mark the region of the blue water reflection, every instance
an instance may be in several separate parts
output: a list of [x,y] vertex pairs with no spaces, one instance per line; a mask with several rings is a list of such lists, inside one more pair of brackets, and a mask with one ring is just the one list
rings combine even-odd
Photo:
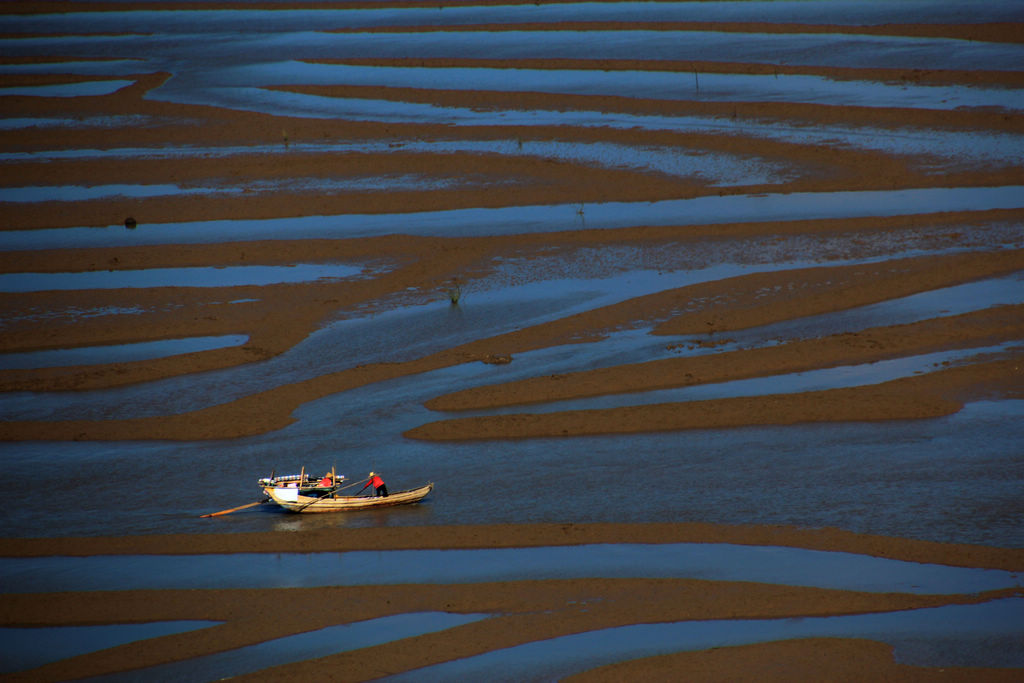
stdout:
[[123,80],[109,80],[105,81],[90,81],[62,84],[0,87],[0,97],[17,96],[52,97],[66,98],[71,97],[94,96],[108,95],[133,83],[133,81]]
[[133,624],[103,624],[84,626],[40,627],[0,627],[0,673],[9,673],[33,668],[55,661],[132,642],[213,626],[219,622],[186,620]]
[[[562,140],[532,140],[523,138],[498,140],[323,140],[313,143],[293,142],[289,145],[200,146],[196,145],[98,149],[59,149],[0,152],[0,162],[49,161],[68,159],[134,159],[217,158],[241,155],[327,154],[350,153],[468,153],[547,157],[604,167],[627,167],[634,170],[681,176],[696,175],[720,186],[782,182],[792,179],[799,168],[773,159],[732,155],[718,151],[713,154],[699,148],[624,145],[607,142],[585,142]],[[756,125],[707,117],[669,117],[605,113],[604,125],[610,128],[635,128],[647,130],[686,130],[699,133],[740,134],[800,144],[827,144],[859,149],[872,149],[892,154],[924,156],[935,169],[940,168],[942,159],[954,158],[958,164],[1016,164],[1024,153],[1024,136],[1001,132],[903,128],[889,129],[823,124],[811,127],[760,122]],[[82,119],[40,118],[0,119],[0,128],[89,126],[94,127],[116,127],[153,124],[149,117],[90,117]],[[574,112],[530,112],[534,124],[587,125],[588,121],[573,121]],[[506,114],[492,111],[496,123]],[[592,118],[589,125],[599,125]]]
[[793,102],[839,106],[921,108],[947,110],[963,107],[998,107],[1013,111],[1024,108],[1024,98],[1014,89],[939,85],[916,85],[831,79],[819,76],[780,74],[776,76],[710,73],[699,74],[658,71],[616,71],[518,68],[398,67],[315,64],[292,61],[240,67],[232,72],[233,80],[248,83],[323,85],[347,85],[475,91],[540,92],[555,94],[596,95],[662,100]]
[[56,349],[26,352],[12,352],[0,353],[0,369],[24,369],[79,366],[139,361],[242,345],[248,341],[248,335],[220,335],[212,336],[192,337],[126,344],[86,346],[66,349]]
[[[108,683],[145,681],[214,681],[256,672],[271,667],[278,667],[299,661],[391,642],[470,624],[486,618],[488,614],[458,614],[446,612],[412,612],[324,628],[238,648],[133,671],[90,678],[84,680]],[[111,633],[112,641],[108,647],[135,639],[116,640],[117,631],[131,628],[119,625],[60,629],[2,629],[0,634],[16,632],[19,640],[28,640],[34,635],[38,637],[37,642],[48,644],[30,660],[17,651],[11,651],[10,666],[25,669],[97,649],[95,633]],[[71,633],[82,640],[71,646],[68,637]],[[178,624],[197,624],[196,628],[202,628],[203,622]],[[165,635],[154,630],[152,637]]]
[[[1017,44],[934,38],[823,33],[792,33],[788,34],[657,30],[544,30],[388,32],[330,32],[331,27],[310,17],[287,28],[279,24],[259,28],[243,24],[244,12],[225,11],[219,16],[231,25],[221,32],[198,31],[194,22],[189,31],[175,32],[168,19],[184,19],[183,12],[133,13],[97,12],[68,15],[71,21],[37,17],[5,17],[5,26],[29,31],[29,21],[36,23],[35,32],[57,34],[5,40],[5,49],[16,55],[39,53],[64,54],[53,49],[62,44],[80,59],[123,59],[126,54],[146,55],[146,71],[169,69],[187,76],[182,82],[164,86],[161,97],[173,95],[178,102],[187,95],[182,86],[204,83],[226,85],[230,71],[214,68],[199,68],[199,64],[239,62],[239,55],[260,54],[280,59],[425,58],[539,59],[593,59],[596,54],[608,59],[744,62],[787,65],[868,68],[1021,70],[1024,47]],[[74,19],[92,20],[103,34],[87,35]],[[275,10],[259,17],[278,22],[290,13]],[[127,35],[132,17],[144,35]],[[198,13],[201,21],[213,19],[216,13]],[[123,72],[138,73],[141,69],[126,64]],[[348,16],[345,12],[333,12],[330,19]],[[586,18],[576,14],[575,22]]]
[[293,264],[281,266],[250,265],[246,266],[195,266],[175,268],[156,268],[45,273],[36,272],[0,274],[0,292],[25,292],[69,290],[174,287],[218,287],[263,286],[286,283],[297,283],[350,278],[363,272],[360,267],[340,264]]
[[538,3],[498,6],[475,6],[417,7],[343,8],[339,10],[309,9],[280,9],[264,10],[251,6],[223,9],[159,11],[140,8],[130,11],[107,11],[102,18],[87,12],[69,12],[54,16],[8,16],[12,31],[34,33],[48,28],[68,33],[99,31],[113,23],[125,31],[144,31],[158,24],[164,31],[177,33],[288,31],[314,26],[327,30],[353,28],[365,29],[391,25],[422,26],[581,21],[654,21],[667,22],[708,21],[833,24],[854,26],[884,23],[936,23],[963,24],[1016,21],[1023,9],[1019,0],[967,5],[956,0],[904,0],[898,3],[833,0],[827,3],[810,3],[797,0],[755,0],[741,3],[722,1],[694,2]]
[[930,594],[974,593],[1023,586],[1020,575],[1002,570],[964,568],[901,561],[843,552],[829,552],[795,548],[706,543],[675,543],[671,544],[618,544],[482,549],[357,551],[338,553],[242,553],[226,555],[145,555],[76,557],[0,558],[1,592],[29,593],[62,590],[96,590],[303,587],[335,585],[465,583],[580,578],[689,578],[726,581],[744,581],[861,591]]
[[457,180],[411,174],[398,174],[385,176],[353,176],[334,178],[298,177],[269,180],[250,180],[242,184],[224,184],[209,186],[186,186],[171,184],[120,184],[77,186],[31,186],[0,188],[0,202],[23,203],[90,201],[113,198],[141,198],[206,195],[235,197],[240,196],[252,197],[273,192],[289,192],[333,195],[352,192],[409,190],[428,191],[449,187],[483,185],[482,181],[466,178]]
[[684,651],[703,650],[779,640],[817,637],[864,638],[893,644],[897,662],[919,666],[967,666],[1024,667],[1024,599],[1009,599],[975,605],[954,605],[916,610],[860,615],[780,619],[687,621],[661,624],[637,624],[576,634],[529,643],[411,671],[387,678],[395,683],[464,680],[513,681],[554,681],[577,672],[620,661]]
[[1021,350],[1022,342],[1009,342],[1001,345],[923,354],[884,360],[754,378],[624,394],[603,395],[598,397],[555,401],[524,406],[518,405],[491,410],[458,412],[450,416],[457,417],[511,413],[547,413],[560,411],[612,409],[626,406],[651,405],[674,402],[697,401],[818,391],[876,384],[914,375],[934,371],[937,367],[991,354],[1001,354],[1012,349]]
[[809,220],[877,216],[900,216],[922,213],[1018,208],[1024,207],[1024,186],[933,188],[883,191],[810,192],[702,197],[648,202],[613,202],[586,204],[584,216],[579,214],[580,204],[458,209],[398,214],[353,214],[265,219],[204,221],[152,224],[128,232],[123,226],[0,231],[0,249],[18,250],[159,244],[213,243],[274,239],[354,238],[392,234],[467,237],[546,233],[580,228],[607,229],[644,225],[691,225],[745,222]]

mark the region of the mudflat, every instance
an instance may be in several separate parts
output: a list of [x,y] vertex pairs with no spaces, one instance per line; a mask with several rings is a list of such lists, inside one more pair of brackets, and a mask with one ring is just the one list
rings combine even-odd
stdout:
[[[683,17],[671,2],[660,20],[615,17],[615,2],[568,19],[555,6],[472,4],[231,3],[15,3],[4,5],[0,147],[0,461],[34,509],[12,509],[0,545],[2,558],[292,553],[690,543],[800,548],[967,568],[1022,572],[1020,407],[1024,392],[1020,282],[1024,258],[1021,72],[1005,66],[1024,42],[1021,22],[999,15],[955,22],[937,8],[934,23],[838,16],[759,20],[745,2],[734,17]],[[14,629],[199,620],[218,624],[4,671],[5,680],[55,680],[129,672],[201,658],[331,626],[419,612],[490,615],[462,626],[247,672],[249,680],[369,680],[564,636],[636,624],[857,615],[1014,600],[1021,589],[934,595],[865,592],[714,579],[633,577],[420,584],[174,590],[7,592],[0,624]],[[886,642],[836,637],[701,649],[578,669],[578,680],[786,678],[1010,680],[1021,665],[907,665]],[[323,522],[257,508],[207,522],[197,516],[253,497],[255,480],[274,468],[331,467],[338,459],[345,468],[383,470],[390,481],[445,478],[420,507]],[[793,390],[793,378],[808,372],[904,363],[892,376]],[[773,378],[768,391],[643,402],[645,394]],[[741,477],[731,456],[711,449],[732,439],[763,454],[763,479]],[[358,274],[284,281],[277,269],[308,265],[353,267]],[[38,362],[34,353],[95,350],[95,362]],[[108,349],[167,342],[170,352],[129,360]],[[620,54],[587,42],[598,33],[636,42]],[[174,352],[192,338],[234,339],[214,349]],[[771,52],[778,38],[807,42],[802,53]],[[951,437],[966,406],[976,409],[960,442]],[[867,40],[891,65],[863,56],[855,40]],[[678,50],[654,54],[665,35],[679,38]],[[463,87],[459,78],[490,78],[488,87]],[[645,85],[668,74],[672,90]],[[907,37],[926,55],[900,50]]]

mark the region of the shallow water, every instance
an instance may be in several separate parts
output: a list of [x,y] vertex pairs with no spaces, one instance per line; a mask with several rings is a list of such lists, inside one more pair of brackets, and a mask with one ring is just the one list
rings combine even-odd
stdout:
[[0,97],[11,96],[56,97],[60,98],[107,95],[113,93],[122,88],[132,85],[135,81],[121,80],[107,80],[103,81],[86,81],[73,83],[31,86],[9,87],[0,87]]
[[[60,54],[54,47],[62,42],[79,59],[123,58],[125,54],[145,55],[147,71],[172,70],[182,77],[179,82],[166,84],[155,97],[182,102],[216,104],[217,90],[195,86],[242,84],[230,67],[241,61],[252,62],[251,56],[261,45],[273,59],[422,58],[561,58],[592,59],[596,53],[607,59],[695,60],[812,66],[905,68],[1021,70],[1024,47],[1010,43],[992,43],[941,38],[807,33],[785,34],[655,30],[543,30],[388,32],[331,33],[332,27],[314,17],[305,17],[288,28],[280,21],[290,13],[270,10],[256,18],[274,22],[273,27],[246,26],[242,21],[245,11],[196,12],[206,31],[185,21],[183,12],[69,13],[60,18],[4,17],[13,33],[48,32],[64,34],[58,37],[35,36],[3,41],[12,55]],[[352,15],[351,11],[322,13],[333,22]],[[231,23],[224,31],[214,31],[216,17]],[[94,22],[98,34],[87,34],[86,21]],[[179,31],[169,19],[179,19],[188,30]],[[122,73],[138,73],[143,69],[127,66]],[[587,21],[586,15],[576,11],[574,21]],[[133,28],[146,35],[128,35]]]
[[148,681],[211,681],[252,673],[262,669],[368,647],[434,632],[478,621],[491,615],[483,614],[460,614],[440,612],[421,612],[396,615],[334,626],[272,640],[262,643],[225,652],[119,674],[91,678],[83,680],[111,683],[139,681],[141,677]]
[[[665,348],[672,338],[652,337],[642,330],[619,332],[600,344],[570,345],[521,354],[508,366],[469,364],[384,383],[311,402],[296,410],[297,424],[274,433],[226,442],[164,443],[25,443],[0,445],[5,468],[33,488],[38,472],[58,463],[69,473],[79,506],[65,511],[67,534],[297,529],[323,525],[462,523],[467,519],[516,522],[564,520],[570,508],[578,521],[667,521],[685,519],[731,523],[774,523],[851,528],[869,532],[1003,544],[1024,542],[1017,521],[1024,512],[1020,495],[1021,402],[977,403],[958,415],[937,420],[857,425],[811,425],[507,443],[429,444],[403,439],[403,431],[444,416],[421,407],[427,398],[469,386],[680,355]],[[5,419],[104,418],[168,413],[234,397],[360,363],[408,359],[459,343],[667,288],[769,268],[799,267],[847,250],[840,241],[795,239],[758,250],[721,245],[680,250],[613,249],[519,262],[512,260],[468,292],[458,308],[443,302],[397,308],[328,325],[292,351],[265,363],[101,392],[3,395]],[[384,460],[403,488],[431,479],[440,483],[433,501],[419,507],[325,520],[297,518],[264,510],[201,521],[197,515],[251,500],[255,476],[279,469],[337,463],[342,471],[380,470]],[[739,343],[759,345],[779,337],[804,337],[913,320],[1020,301],[1019,274],[729,335]],[[185,465],[174,511],[151,503],[167,496],[163,484],[124,491],[122,474],[158,462],[162,482],[176,463],[198,463],[223,485],[216,500],[189,484],[194,465]],[[672,494],[637,501],[631,469],[638,451]],[[7,510],[10,527],[25,535],[52,535],[55,529],[30,511]],[[872,249],[894,258],[897,246],[915,254],[929,243],[927,228],[897,244],[885,233]],[[502,480],[504,494],[485,504],[473,490],[450,482]],[[1013,225],[968,232],[980,245],[1014,238]],[[564,472],[573,485],[557,496],[547,495],[554,471]],[[111,516],[98,492],[123,500],[123,514]],[[787,494],[781,497],[761,481],[765,471]],[[528,509],[517,503],[525,494],[532,500]],[[626,270],[609,278],[609,268]]]
[[784,619],[691,621],[659,624],[638,624],[559,637],[530,643],[420,669],[389,677],[388,681],[440,681],[485,679],[496,681],[554,681],[577,672],[613,662],[690,650],[704,650],[777,640],[818,637],[865,638],[893,644],[897,662],[920,666],[975,666],[1024,667],[1023,628],[1019,617],[1024,605],[1023,599],[1009,599],[974,605],[956,605],[916,610],[862,615]]
[[211,626],[219,622],[201,621],[170,621],[133,624],[112,624],[81,626],[23,628],[11,627],[0,627],[0,673],[9,673],[30,669],[51,662],[128,643]]
[[[321,96],[249,86],[224,87],[216,91],[216,106],[244,111],[259,112],[271,111],[278,115],[302,118],[339,118],[348,120],[405,123],[438,124],[452,126],[515,126],[519,127],[572,126],[583,128],[598,128],[664,130],[690,133],[737,134],[762,137],[794,138],[798,144],[811,144],[822,135],[808,127],[804,135],[798,135],[791,124],[778,125],[769,120],[752,122],[746,119],[698,117],[623,114],[589,110],[557,111],[443,106],[432,104],[381,99]],[[899,140],[888,141],[874,140],[870,146],[887,151],[899,147]],[[841,125],[836,128],[849,137],[871,133],[858,133],[855,127]],[[872,106],[893,106],[891,102],[887,105],[876,98]],[[880,129],[883,135],[893,134],[888,129]],[[918,90],[918,95],[927,96],[927,91]],[[722,97],[722,101],[740,101],[739,97],[730,100]],[[964,137],[963,133],[952,133],[953,137]],[[907,130],[900,130],[899,135],[908,135]],[[694,88],[692,77],[688,88]]]
[[1024,109],[1024,98],[1014,89],[956,86],[892,84],[866,81],[837,80],[811,75],[684,74],[675,72],[463,67],[436,68],[341,65],[288,61],[234,69],[231,76],[241,83],[268,83],[278,85],[343,85],[476,91],[524,92],[621,97],[661,100],[687,100],[729,102],[767,102],[777,101],[844,106],[916,108],[947,110],[965,107],[997,107],[1009,110]]
[[[967,7],[957,0],[905,0],[899,3],[836,0],[826,3],[808,3],[797,0],[756,0],[738,5],[734,2],[708,1],[696,6],[691,2],[558,3],[526,5],[445,7],[443,12],[432,8],[391,7],[349,10],[344,13],[305,9],[265,11],[250,7],[234,10],[182,11],[163,13],[145,10],[114,15],[121,21],[137,16],[148,26],[157,21],[163,21],[169,30],[191,32],[202,30],[221,32],[235,28],[245,29],[275,27],[287,29],[310,24],[326,28],[367,28],[379,25],[413,25],[533,22],[553,22],[577,20],[583,15],[592,21],[747,21],[852,25],[884,23],[976,23],[1014,21],[1024,9],[1020,0],[1012,0]],[[73,21],[75,26],[89,27],[88,22],[106,25],[107,19],[97,19],[85,14],[42,19],[28,17],[20,19],[18,27],[26,31],[40,30],[34,22]]]
[[[252,180],[240,185],[188,186],[169,184],[130,185],[124,184],[81,186],[39,186],[0,188],[0,202],[23,203],[91,201],[103,199],[168,197],[175,196],[241,196],[250,197],[276,192],[313,193],[327,195],[381,191],[411,190],[426,191],[463,186],[481,186],[487,183],[472,179],[449,178],[404,174],[391,176],[355,176],[336,178],[295,177],[272,180]],[[494,181],[499,185],[506,181]]]
[[[0,395],[0,414],[18,420],[118,419],[182,413],[268,389],[368,363],[401,362],[428,355],[472,339],[485,338],[665,290],[737,276],[820,265],[816,260],[833,247],[827,241],[777,241],[778,253],[768,249],[751,255],[742,241],[681,250],[608,248],[561,257],[505,261],[491,277],[475,284],[457,308],[439,300],[359,313],[324,325],[287,352],[263,362],[115,389],[66,393],[11,393]],[[629,349],[615,341],[581,345],[573,351],[574,361],[571,367],[551,368],[549,372],[564,372],[624,362],[638,362],[679,355],[665,350],[672,341],[691,342],[696,336],[629,337]],[[886,258],[916,255],[921,244],[909,235],[902,254],[887,242]],[[536,373],[536,354],[527,354],[515,369]],[[766,343],[755,332],[728,334],[758,346]],[[999,290],[975,285],[968,294],[995,296]],[[906,322],[914,307],[903,304],[901,316],[885,324]],[[963,301],[960,310],[976,310],[985,300],[975,300],[973,305]],[[837,265],[871,262],[869,258],[831,263]],[[868,243],[862,243],[859,249],[871,253]]]
[[[84,116],[79,118],[51,117],[28,117],[0,118],[0,130],[11,130],[36,127],[43,128],[117,128],[155,124],[158,120],[153,117],[141,116],[98,116],[90,117]],[[5,152],[0,154],[0,160],[6,161],[15,160],[42,160],[48,157],[45,153],[28,152]],[[79,154],[79,150],[53,150],[54,155]]]
[[72,186],[33,186],[9,187],[0,189],[0,202],[17,203],[33,203],[53,201],[84,201],[114,197],[126,197],[143,198],[173,195],[203,194],[212,191],[205,188],[188,188],[172,184],[111,184],[109,185]]
[[1024,304],[1024,271],[1006,277],[987,279],[929,291],[865,306],[761,326],[748,330],[729,332],[726,336],[736,339],[736,343],[821,337],[848,331],[911,323],[935,317],[953,316],[993,306]]
[[450,416],[455,417],[515,413],[546,413],[562,411],[610,409],[620,407],[690,401],[697,401],[818,391],[876,384],[932,371],[941,365],[955,364],[983,355],[1024,349],[1023,342],[1011,342],[1000,345],[909,356],[860,364],[842,365],[838,367],[686,387],[550,402],[538,405],[518,406],[482,411],[461,411]]
[[[362,140],[239,146],[167,146],[101,149],[57,149],[29,152],[0,152],[0,162],[74,160],[137,159],[214,158],[243,155],[260,155],[411,152],[436,154],[469,153],[543,157],[610,168],[623,167],[639,171],[681,176],[695,175],[722,186],[790,181],[796,170],[780,161],[755,157],[736,157],[730,154],[678,147],[632,146],[601,142],[593,143],[553,140],[460,140],[456,139],[422,140],[405,138],[382,141]],[[986,163],[1015,165],[1024,153],[1024,136],[1008,133],[911,128],[889,129],[833,124],[810,127],[779,124],[730,121],[709,117],[668,117],[633,115],[607,115],[605,125],[620,128],[633,127],[648,130],[672,130],[731,135],[741,134],[800,144],[826,144],[903,155],[928,156],[938,168],[943,159],[955,158],[958,163],[976,165]],[[73,125],[107,127],[149,123],[125,117],[106,117],[81,120],[59,119],[0,119],[0,128],[49,127]],[[532,112],[534,125],[567,123],[565,112]]]
[[643,225],[690,225],[847,218],[873,216],[896,216],[938,212],[1020,208],[1024,207],[1024,186],[999,187],[937,188],[884,191],[812,192],[702,197],[648,202],[617,202],[462,209],[396,214],[352,214],[275,219],[202,221],[143,225],[132,231],[122,226],[0,231],[0,249],[11,250],[47,249],[59,245],[65,248],[160,244],[218,243],[244,240],[346,238],[399,234],[454,237],[489,236],[554,232],[577,228],[609,229]]
[[688,578],[723,581],[739,581],[882,593],[967,594],[1024,586],[1021,575],[1000,570],[972,569],[900,561],[854,554],[789,548],[700,543],[667,544],[608,544],[501,549],[357,551],[340,553],[239,553],[227,555],[148,555],[72,557],[0,558],[1,592],[29,593],[58,591],[313,587],[332,585],[440,584],[584,578]]
[[[824,23],[844,25],[868,25],[880,23],[943,23],[966,24],[1017,20],[1024,8],[1020,0],[1011,0],[968,7],[955,0],[908,0],[898,3],[839,0],[821,4],[796,1],[763,1],[735,2],[704,2],[696,6],[691,2],[556,3],[527,5],[445,7],[444,11],[427,8],[392,7],[348,10],[344,13],[310,9],[263,11],[251,7],[227,10],[159,12],[143,10],[109,13],[126,30],[144,30],[158,22],[168,31],[189,33],[207,31],[220,33],[235,30],[295,29],[313,25],[324,29],[365,28],[387,25],[464,25],[478,23],[558,22],[587,20],[592,21],[742,21],[797,23]],[[48,29],[66,32],[97,30],[109,25],[110,17],[97,18],[84,13],[66,13],[58,17],[18,17],[11,27],[28,33]]]
[[[1024,441],[1024,401],[972,402],[955,415],[930,420],[773,426],[632,435],[623,438],[587,437],[440,444],[406,440],[400,432],[437,417],[415,403],[421,392],[443,393],[452,387],[440,373],[411,393],[406,381],[389,382],[312,402],[295,411],[298,423],[269,434],[227,441],[0,443],[0,457],[11,480],[25,482],[25,496],[48,495],[45,473],[57,465],[65,475],[64,492],[77,503],[62,512],[60,529],[28,507],[6,509],[7,528],[19,536],[98,535],[264,531],[300,532],[304,529],[477,523],[590,522],[695,522],[835,527],[863,533],[1010,547],[1024,546],[1021,445]],[[434,493],[421,505],[339,515],[293,515],[264,506],[221,517],[200,520],[199,515],[260,499],[254,479],[276,471],[296,471],[301,467],[333,466],[350,477],[382,469],[390,488],[399,489],[436,481]],[[477,364],[481,381],[501,379],[500,368]],[[646,475],[659,483],[652,493],[636,476],[639,457]],[[132,477],[132,487],[123,484],[142,469],[160,473],[158,477]],[[196,486],[196,469],[216,487]],[[117,498],[117,511],[104,501]],[[484,481],[489,495],[479,494]]]
[[248,335],[221,335],[217,336],[191,337],[127,344],[89,346],[17,353],[17,352],[0,353],[0,369],[22,369],[77,366],[140,361],[202,351],[243,345],[249,340]]
[[361,267],[339,264],[316,264],[301,263],[282,266],[266,266],[262,265],[159,268],[46,273],[29,272],[0,274],[0,292],[36,292],[40,291],[176,287],[218,287],[263,286],[277,284],[311,282],[321,280],[337,280],[351,278],[363,272]]
[[[725,620],[637,625],[592,631],[534,642],[400,674],[387,680],[448,680],[480,677],[490,680],[555,680],[569,673],[616,661],[668,653],[788,639],[824,636],[870,638],[895,645],[897,662],[922,666],[1020,666],[1024,653],[1020,647],[1019,598],[972,605],[960,605],[866,615],[788,619]],[[212,680],[249,673],[268,667],[357,649],[471,623],[489,615],[428,612],[404,614],[334,626],[203,657],[148,668],[144,670],[87,679],[108,682],[137,680],[140,673],[148,680]],[[168,626],[201,628],[208,622],[171,623],[163,624],[69,628],[6,629],[5,645],[22,644],[4,658],[9,672],[144,637],[153,637]]]
[[[1021,599],[869,615],[787,619],[727,620],[640,625],[593,631],[529,643],[402,674],[397,680],[447,680],[480,677],[494,680],[553,680],[569,672],[628,658],[691,649],[702,649],[788,638],[819,636],[872,638],[895,645],[898,660],[923,666],[951,665],[1020,666],[1024,661],[1019,616]],[[713,565],[707,578],[726,579],[745,567],[761,577],[782,569],[783,573],[826,572],[838,584],[870,575],[876,588],[893,589],[879,574],[905,576],[895,589],[910,588],[912,592],[979,590],[985,578],[995,579],[989,586],[1019,585],[1020,578],[989,570],[967,570],[797,549],[675,544],[668,546],[636,546],[626,545],[467,551],[399,551],[344,553],[340,557],[353,559],[340,569],[361,565],[357,582],[380,579],[379,571],[415,567],[415,582],[438,579],[419,574],[423,567],[439,570],[447,580],[494,580],[495,576],[522,578],[523,562],[541,564],[527,573],[533,578],[565,577],[567,560],[585,567],[586,577],[605,571],[603,560],[631,577],[639,567],[643,575],[658,574],[666,559],[671,565],[694,552]],[[134,680],[143,672],[148,680],[213,679],[370,646],[469,623],[487,617],[479,614],[413,613],[335,626],[213,655],[97,679],[107,681]],[[236,555],[227,557],[187,557],[186,566],[209,577],[223,575],[225,559],[237,569],[244,562],[247,574],[264,566],[261,556]],[[289,564],[282,572],[294,586],[296,577],[308,577],[309,562],[331,565],[331,553],[308,556],[276,555],[274,561]],[[115,581],[127,565],[133,579],[144,569],[137,558],[53,558],[58,561],[85,560],[102,573],[115,569]],[[32,665],[95,649],[96,636],[69,653],[66,641],[35,655]],[[164,576],[184,568],[172,558],[152,558],[160,568],[151,575]],[[64,635],[69,629],[33,629],[44,639]],[[98,637],[117,638],[119,627],[98,627]],[[35,635],[27,629],[4,629],[22,638]],[[339,567],[331,567],[324,579],[334,581]],[[488,576],[474,575],[484,563]],[[75,567],[77,579],[90,569]],[[120,636],[126,640],[135,638],[135,632]]]

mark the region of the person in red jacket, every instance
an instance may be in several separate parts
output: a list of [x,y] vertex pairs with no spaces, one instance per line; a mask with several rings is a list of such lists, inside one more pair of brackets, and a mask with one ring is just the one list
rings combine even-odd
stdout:
[[367,483],[360,491],[360,493],[371,485],[374,487],[376,496],[386,497],[388,494],[387,488],[382,478],[376,473],[371,471],[369,474],[369,478]]
[[325,488],[333,486],[333,476],[331,472],[327,472],[324,476],[319,482],[319,486]]

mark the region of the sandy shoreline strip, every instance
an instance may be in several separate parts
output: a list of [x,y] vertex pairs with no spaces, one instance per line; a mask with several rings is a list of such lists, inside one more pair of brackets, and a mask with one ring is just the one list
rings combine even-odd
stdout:
[[1024,549],[946,543],[872,535],[831,528],[812,529],[773,525],[729,525],[684,522],[635,524],[615,523],[555,523],[363,528],[316,528],[297,533],[269,532],[152,535],[112,537],[0,538],[0,556],[14,557],[155,554],[192,554],[258,552],[338,552],[365,550],[505,548],[610,543],[723,543],[776,546],[856,553],[897,560],[1020,571],[1024,570]]

